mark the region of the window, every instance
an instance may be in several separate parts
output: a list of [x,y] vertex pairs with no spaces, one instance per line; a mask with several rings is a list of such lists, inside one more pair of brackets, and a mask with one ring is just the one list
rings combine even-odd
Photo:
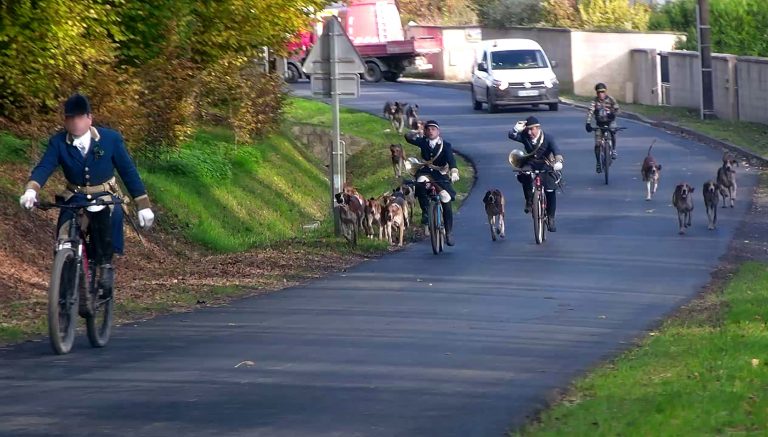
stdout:
[[534,49],[516,50],[496,51],[491,53],[491,63],[492,69],[497,70],[522,69],[541,68],[546,68],[548,65],[545,57],[542,51]]

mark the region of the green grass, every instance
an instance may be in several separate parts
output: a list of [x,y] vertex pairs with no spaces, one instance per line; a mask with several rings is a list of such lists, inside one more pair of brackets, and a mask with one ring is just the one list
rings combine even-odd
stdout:
[[[365,139],[374,144],[374,148],[351,156],[347,162],[348,180],[366,196],[377,196],[392,189],[395,182],[390,160],[389,145],[393,143],[402,144],[407,156],[417,153],[417,148],[406,143],[402,135],[392,131],[390,123],[380,117],[342,107],[340,113],[340,122],[342,133]],[[332,124],[330,106],[322,102],[297,98],[290,98],[285,113],[286,120],[291,123],[300,123],[311,124],[330,128]],[[462,157],[457,155],[457,165],[462,179],[455,185],[457,192],[462,194],[459,198],[459,203],[470,190],[474,179],[474,168]],[[455,149],[461,151],[461,144],[453,144]]]
[[20,139],[8,133],[0,132],[0,162],[21,163],[25,162],[29,159],[28,154],[34,145],[33,141]]
[[768,429],[768,291],[768,264],[746,263],[740,269],[723,293],[708,295],[700,311],[668,321],[659,332],[645,340],[641,346],[576,382],[565,400],[543,414],[540,423],[529,426],[516,435],[532,436],[663,435],[677,436],[732,435],[764,435]]
[[329,205],[316,200],[328,198],[327,180],[315,161],[285,134],[273,135],[255,144],[235,146],[231,131],[219,128],[209,128],[198,132],[194,138],[183,145],[179,153],[159,161],[143,165],[140,170],[151,195],[170,217],[170,225],[179,229],[191,240],[219,252],[240,251],[302,236],[302,224],[327,218]]
[[[306,149],[291,139],[287,129],[293,123],[301,122],[330,127],[330,107],[322,102],[291,98],[286,113],[285,130],[253,144],[236,146],[231,131],[223,128],[208,128],[198,131],[193,139],[182,145],[179,152],[158,161],[142,163],[140,170],[153,199],[164,208],[166,219],[157,221],[161,226],[180,231],[192,241],[218,252],[236,252],[292,239],[325,238],[331,236],[332,226],[329,219],[329,195],[326,171]],[[350,157],[347,164],[348,180],[367,197],[377,196],[395,187],[389,156],[388,144],[402,141],[402,136],[388,132],[389,123],[378,117],[362,112],[343,109],[341,122],[346,134],[366,139],[375,145],[370,150],[366,149]],[[459,165],[463,178],[456,187],[459,192],[468,193],[474,176],[471,166],[459,158]],[[378,251],[386,246],[378,242],[364,242],[358,249],[362,251]],[[308,235],[301,226],[315,221],[321,221],[321,228]]]
[[[654,106],[620,103],[622,110],[637,113],[655,121],[665,121],[672,122],[684,127],[695,130],[720,140],[729,142],[749,150],[762,156],[768,158],[768,125],[757,123],[721,120],[700,120],[699,111],[690,109],[665,106]],[[587,103],[591,100],[586,97],[570,95],[563,95],[564,98],[581,103]]]

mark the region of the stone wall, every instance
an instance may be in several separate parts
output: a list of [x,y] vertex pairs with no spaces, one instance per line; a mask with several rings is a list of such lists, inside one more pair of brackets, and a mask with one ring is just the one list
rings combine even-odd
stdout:
[[[296,124],[291,127],[291,132],[296,140],[307,149],[310,153],[321,161],[327,167],[330,163],[330,157],[332,138],[332,133],[331,129],[325,127],[307,124]],[[363,149],[373,147],[374,144],[366,140],[342,134],[341,139],[346,143],[346,153],[347,157],[352,155]]]

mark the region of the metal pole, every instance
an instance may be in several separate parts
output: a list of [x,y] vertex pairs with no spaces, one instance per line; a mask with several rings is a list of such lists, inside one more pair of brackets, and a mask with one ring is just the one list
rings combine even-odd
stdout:
[[332,203],[335,235],[340,235],[341,231],[339,218],[336,212],[334,195],[342,191],[344,181],[344,157],[340,139],[340,98],[338,90],[338,69],[337,36],[341,35],[340,31],[341,27],[336,17],[331,17],[327,24],[329,28],[328,36],[330,40],[329,44],[330,69],[332,120],[333,130],[332,135],[331,160],[330,171],[331,171]]
[[702,101],[701,111],[700,115],[702,120],[715,119],[713,91],[712,57],[711,44],[711,29],[709,25],[709,9],[708,0],[698,0],[697,11],[698,33],[699,48],[701,67]]

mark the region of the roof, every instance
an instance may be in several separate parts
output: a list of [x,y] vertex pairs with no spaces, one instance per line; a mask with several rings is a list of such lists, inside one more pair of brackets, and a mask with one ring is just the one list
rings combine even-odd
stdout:
[[536,41],[529,39],[496,39],[494,40],[487,40],[483,41],[483,46],[491,51],[502,50],[536,49],[542,49],[540,45]]

